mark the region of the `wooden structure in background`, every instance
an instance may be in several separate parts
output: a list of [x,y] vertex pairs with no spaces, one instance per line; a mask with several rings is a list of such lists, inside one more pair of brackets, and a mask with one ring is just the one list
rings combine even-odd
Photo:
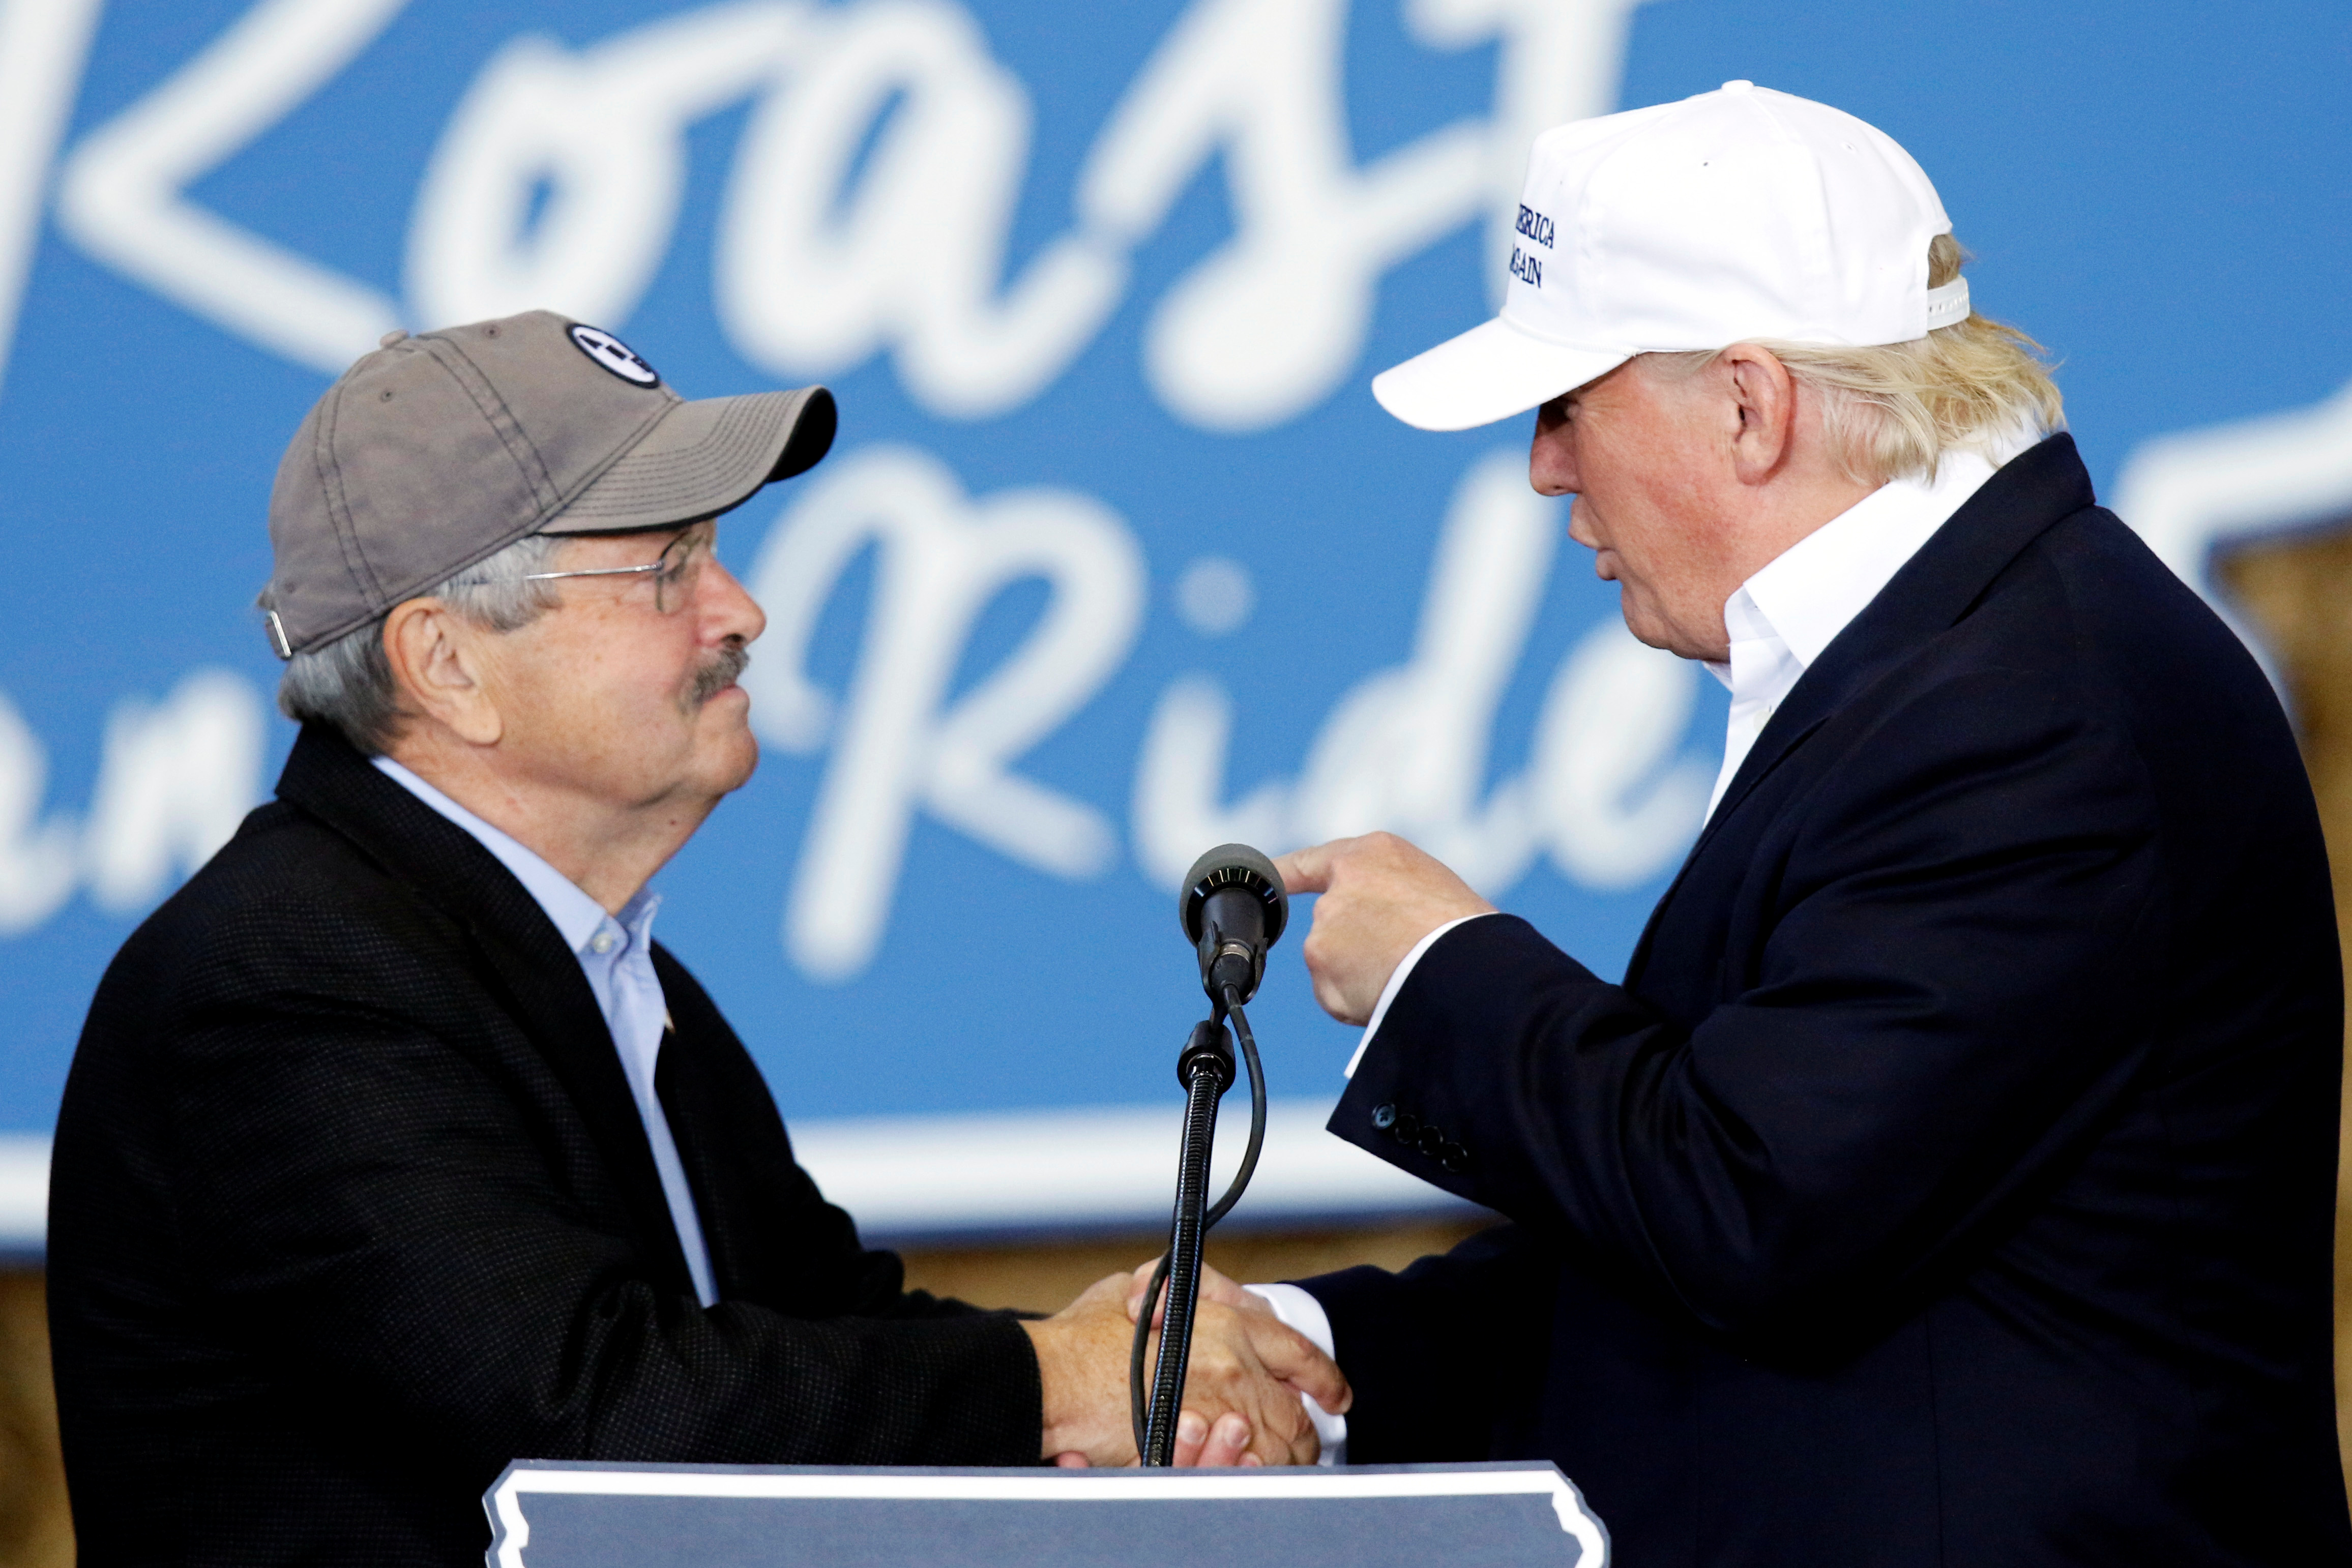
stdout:
[[[986,1305],[1040,1311],[1056,1310],[1108,1273],[1131,1271],[1138,1263],[1155,1259],[1167,1239],[1161,1231],[1046,1247],[961,1249],[911,1251],[906,1254],[909,1285]],[[1229,1277],[1244,1281],[1297,1279],[1367,1262],[1394,1270],[1428,1253],[1444,1251],[1491,1219],[1469,1223],[1410,1225],[1379,1229],[1211,1233],[1207,1248],[1208,1263]]]
[[0,1564],[7,1568],[66,1568],[74,1562],[74,1543],[58,1447],[57,1414],[49,1380],[49,1353],[41,1274],[17,1271],[0,1273]]
[[[2221,562],[2221,574],[2234,599],[2258,627],[2275,661],[2298,731],[2327,841],[2339,933],[2352,971],[2352,528],[2341,522],[2331,528],[2243,548]],[[2335,1269],[2335,1333],[2338,1434],[2347,1474],[2352,1476],[2352,1072],[2347,1072],[2339,1153]]]

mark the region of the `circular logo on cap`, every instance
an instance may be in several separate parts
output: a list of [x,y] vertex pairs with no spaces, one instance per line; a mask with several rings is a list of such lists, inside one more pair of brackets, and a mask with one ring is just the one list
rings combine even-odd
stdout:
[[635,385],[651,387],[659,382],[659,375],[646,361],[612,334],[601,329],[584,325],[573,325],[570,329],[570,338],[591,360],[608,371]]

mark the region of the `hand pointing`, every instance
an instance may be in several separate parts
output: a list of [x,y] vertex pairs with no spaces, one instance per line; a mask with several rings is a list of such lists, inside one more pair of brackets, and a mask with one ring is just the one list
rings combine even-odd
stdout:
[[1274,862],[1291,894],[1318,894],[1312,925],[1302,949],[1318,1002],[1334,1018],[1351,1025],[1367,1022],[1391,973],[1422,937],[1452,919],[1495,910],[1446,866],[1395,834],[1378,832],[1326,842],[1282,856]]

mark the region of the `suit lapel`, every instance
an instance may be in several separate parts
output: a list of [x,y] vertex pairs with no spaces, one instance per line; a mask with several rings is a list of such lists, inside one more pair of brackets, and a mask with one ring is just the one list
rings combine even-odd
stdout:
[[563,946],[534,901],[530,910],[547,929],[548,941],[513,939],[511,930],[485,923],[473,926],[473,934],[517,1009],[517,1016],[567,1089],[601,1151],[627,1207],[633,1234],[643,1255],[667,1268],[676,1289],[691,1293],[691,1279],[640,1115],[610,1031],[574,956]]
[[1843,707],[1962,618],[2001,571],[2040,535],[2066,517],[2097,503],[2072,436],[2061,432],[2000,468],[1898,571],[1801,675],[1748,754],[1665,894],[1655,904],[1626,969],[1628,984],[1640,973],[1663,915],[1696,862],[1725,831],[1738,807],[1758,785]]
[[656,1067],[656,1089],[694,1197],[715,1283],[722,1299],[776,1300],[777,1204],[784,1199],[772,1176],[793,1166],[772,1099],[725,1021],[690,976],[658,942],[652,954],[671,1017]]
[[744,1285],[737,1262],[741,1254],[739,1218],[730,1201],[740,1185],[721,1168],[726,1140],[723,1132],[712,1124],[715,1119],[709,1090],[693,1048],[681,1043],[674,1024],[666,1028],[656,1061],[656,1088],[693,1197],[714,1283],[721,1299],[740,1293]]
[[690,1281],[645,1132],[610,1032],[579,964],[536,901],[487,849],[370,764],[331,729],[306,724],[280,779],[278,795],[327,823],[457,921],[471,939],[484,980],[508,998],[514,1017],[562,1082],[600,1152],[625,1207],[632,1236],[647,1259],[667,1262],[682,1290]]

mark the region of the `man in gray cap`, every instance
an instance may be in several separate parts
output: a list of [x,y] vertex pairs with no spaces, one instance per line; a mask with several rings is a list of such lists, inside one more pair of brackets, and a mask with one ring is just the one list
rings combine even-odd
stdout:
[[[824,456],[836,416],[823,387],[688,402],[610,333],[538,312],[386,341],[331,387],[294,437],[270,502],[276,570],[261,601],[299,735],[273,802],[126,944],[100,988],[68,1084],[55,1144],[49,1262],[56,1373],[76,1524],[85,1561],[478,1563],[488,1538],[479,1496],[511,1458],[955,1465],[1129,1459],[1123,1278],[1108,1280],[1057,1316],[1031,1322],[904,1290],[897,1257],[867,1249],[798,1166],[758,1071],[705,992],[649,935],[658,899],[645,884],[757,762],[738,676],[764,618],[711,551],[717,516]],[[1194,1355],[1184,1457],[1213,1463],[1302,1461],[1315,1449],[1297,1394],[1345,1403],[1337,1368],[1294,1332],[1258,1319]]]

